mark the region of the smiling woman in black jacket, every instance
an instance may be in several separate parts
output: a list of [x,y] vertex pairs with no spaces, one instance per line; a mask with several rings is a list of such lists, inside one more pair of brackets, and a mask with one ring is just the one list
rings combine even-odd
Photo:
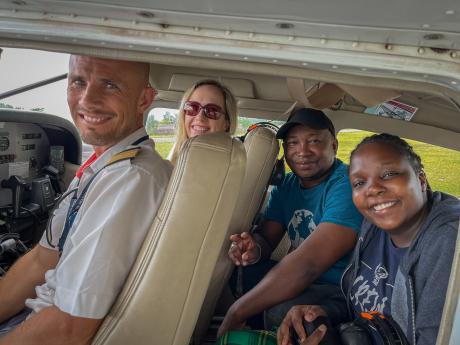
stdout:
[[[390,315],[399,325],[412,345],[431,345],[435,343],[438,332],[448,284],[457,235],[460,215],[460,201],[456,198],[440,192],[432,192],[429,187],[420,158],[408,143],[398,137],[387,134],[379,134],[364,139],[351,154],[349,174],[353,192],[353,202],[366,219],[363,223],[361,235],[357,244],[351,264],[343,276],[342,284],[353,318],[361,312],[377,311],[385,315]],[[294,328],[305,344],[312,345],[318,343],[306,338],[304,330],[299,327],[304,319],[311,321],[320,315],[326,315],[324,309],[319,306],[295,306],[290,310],[279,329],[278,336],[279,344],[290,344],[290,329]]]

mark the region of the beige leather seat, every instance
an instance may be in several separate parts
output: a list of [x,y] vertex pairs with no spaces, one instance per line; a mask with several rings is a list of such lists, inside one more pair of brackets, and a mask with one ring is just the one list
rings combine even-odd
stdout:
[[[262,127],[258,127],[248,133],[244,141],[247,157],[246,171],[237,203],[230,225],[227,232],[227,240],[230,234],[237,233],[244,231],[249,231],[254,219],[262,204],[269,181],[279,150],[279,144],[274,131],[270,129]],[[201,344],[211,321],[216,305],[224,287],[228,280],[234,266],[228,258],[227,252],[228,252],[230,241],[226,240],[219,255],[206,296],[195,330],[193,338],[193,344]]]
[[172,175],[165,197],[122,291],[94,339],[93,344],[116,345],[134,344],[139,345],[155,344],[162,345],[187,345],[190,339],[218,256],[225,238],[245,172],[245,151],[241,142],[223,133],[193,138],[186,142]]

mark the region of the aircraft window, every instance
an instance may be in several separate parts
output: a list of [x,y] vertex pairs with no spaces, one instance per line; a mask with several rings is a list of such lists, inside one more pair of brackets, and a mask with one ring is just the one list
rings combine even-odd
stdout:
[[[56,76],[60,75],[67,72],[69,55],[65,54],[27,49],[3,48],[0,63],[0,74],[2,77],[2,82],[0,85],[0,93],[9,91]],[[68,108],[66,100],[67,80],[65,79],[43,86],[0,100],[0,108],[13,108],[25,110],[31,110],[56,115],[71,121],[71,117]]]
[[146,131],[155,141],[155,148],[163,158],[166,158],[173,147],[176,128],[176,122],[178,110],[177,109],[163,108],[154,108],[149,113],[145,125]]
[[149,113],[145,125],[147,133],[152,137],[170,137],[175,135],[176,126],[178,111],[178,109],[164,108],[153,108]]

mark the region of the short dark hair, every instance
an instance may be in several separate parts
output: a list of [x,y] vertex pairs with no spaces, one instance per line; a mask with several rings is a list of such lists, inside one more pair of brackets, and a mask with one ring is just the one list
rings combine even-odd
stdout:
[[367,144],[376,143],[380,143],[389,146],[393,148],[403,156],[407,159],[413,169],[417,173],[422,172],[424,167],[422,163],[420,156],[414,151],[412,146],[403,139],[398,136],[393,135],[386,133],[382,133],[380,134],[375,134],[367,137],[362,140],[350,154],[350,164],[355,153],[363,146]]

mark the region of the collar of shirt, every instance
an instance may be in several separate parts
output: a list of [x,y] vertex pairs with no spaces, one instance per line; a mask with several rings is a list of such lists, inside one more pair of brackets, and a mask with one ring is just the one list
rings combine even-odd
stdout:
[[[102,155],[98,157],[92,162],[84,168],[80,176],[91,175],[104,167],[106,164],[113,156],[129,147],[132,143],[141,138],[147,134],[144,127],[137,130],[129,135],[119,142],[105,151]],[[91,159],[91,155],[87,162]]]

